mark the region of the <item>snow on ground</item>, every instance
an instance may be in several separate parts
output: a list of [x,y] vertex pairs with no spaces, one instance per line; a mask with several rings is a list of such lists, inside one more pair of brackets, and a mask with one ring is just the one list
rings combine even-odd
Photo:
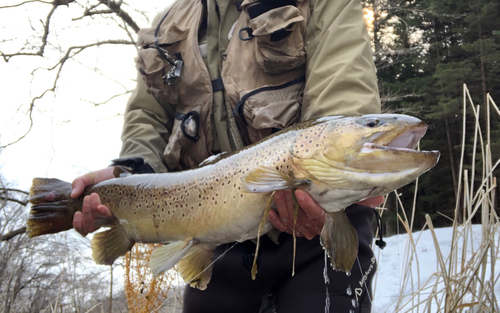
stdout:
[[[375,255],[379,254],[378,259],[378,269],[376,281],[373,286],[375,292],[373,306],[373,313],[388,312],[394,312],[402,289],[404,295],[408,296],[404,303],[410,300],[409,295],[420,288],[417,279],[419,272],[420,280],[420,286],[423,286],[430,277],[431,279],[428,285],[433,286],[436,280],[436,276],[432,277],[434,273],[438,272],[440,269],[436,255],[436,250],[430,230],[424,230],[426,231],[413,233],[413,239],[416,243],[416,251],[418,259],[418,273],[417,270],[417,263],[413,260],[413,282],[410,281],[405,288],[401,287],[404,275],[405,253],[405,248],[407,244],[408,234],[398,235],[383,239],[387,242],[386,248],[382,250],[376,248]],[[446,260],[450,252],[453,232],[453,228],[440,228],[435,230],[443,258]],[[481,241],[481,225],[473,225],[473,248],[469,243],[467,254],[467,260],[472,256],[472,249],[477,250]],[[420,301],[427,299],[431,289],[421,292]],[[495,294],[500,294],[500,283],[498,280],[495,289]],[[500,274],[500,266],[495,266],[495,278]],[[433,306],[432,312],[438,312],[437,307]],[[442,282],[437,290],[443,288]],[[411,308],[411,303],[407,309]],[[460,247],[460,256],[462,251]],[[491,272],[488,266],[488,272]],[[412,312],[416,312],[415,308]]]

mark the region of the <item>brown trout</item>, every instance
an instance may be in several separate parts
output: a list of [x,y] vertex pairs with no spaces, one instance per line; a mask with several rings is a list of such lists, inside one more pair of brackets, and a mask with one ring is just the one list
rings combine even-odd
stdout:
[[[136,242],[165,244],[153,251],[150,264],[153,274],[158,275],[177,264],[179,272],[185,281],[198,288],[205,289],[210,279],[214,248],[221,244],[252,239],[272,229],[267,217],[274,191],[302,187],[326,212],[326,220],[320,238],[335,270],[350,271],[357,256],[358,245],[356,232],[343,211],[346,207],[363,199],[386,194],[411,182],[434,166],[439,158],[439,152],[413,150],[426,131],[426,125],[417,118],[404,115],[379,114],[354,117],[329,116],[297,124],[245,149],[209,158],[196,169],[172,173],[131,175],[108,180],[87,188],[85,194],[98,193],[102,202],[114,213],[114,218],[98,217],[95,225],[109,227],[106,231],[95,233],[91,245],[94,261],[99,264],[112,264],[115,259],[125,254]],[[54,179],[35,178],[30,192],[32,208],[27,223],[28,236],[32,237],[71,229],[74,212],[81,210],[83,197],[76,199],[70,198],[71,187],[69,183]]]

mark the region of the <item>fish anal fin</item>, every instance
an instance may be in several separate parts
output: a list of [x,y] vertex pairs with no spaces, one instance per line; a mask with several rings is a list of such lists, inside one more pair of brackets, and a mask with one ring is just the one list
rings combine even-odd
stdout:
[[93,238],[91,241],[92,257],[97,264],[111,265],[117,258],[126,254],[132,247],[136,243],[129,236],[122,226],[115,221],[113,225],[109,225],[111,228],[105,231],[94,234]]
[[242,189],[247,192],[259,193],[296,188],[310,184],[310,181],[306,180],[298,180],[276,169],[264,166],[258,166],[257,168],[251,171],[242,178]]
[[266,233],[266,234],[271,240],[275,245],[279,245],[279,237],[282,232],[278,229],[276,228],[272,228],[271,230]]
[[197,288],[201,290],[205,290],[211,278],[213,265],[212,265],[214,254],[214,247],[202,244],[194,245],[178,264],[177,269],[184,281],[192,287]]
[[330,259],[332,268],[337,271],[350,272],[357,257],[358,251],[358,240],[356,231],[352,225],[343,209],[342,211],[327,213],[325,223],[320,236],[320,240],[321,244],[327,253]]
[[180,240],[155,248],[152,252],[149,265],[154,277],[156,277],[168,270],[174,266],[187,254],[194,244],[193,240]]

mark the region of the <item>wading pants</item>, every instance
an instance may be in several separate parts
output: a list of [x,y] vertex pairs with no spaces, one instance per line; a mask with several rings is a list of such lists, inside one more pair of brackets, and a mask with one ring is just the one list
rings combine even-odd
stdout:
[[[325,254],[319,242],[319,235],[312,240],[297,237],[295,276],[292,278],[293,237],[283,232],[279,237],[279,245],[274,244],[266,235],[261,238],[261,247],[259,253],[258,271],[256,281],[252,280],[250,272],[256,245],[250,240],[236,245],[215,262],[211,279],[207,289],[203,291],[187,286],[184,292],[184,313],[212,312],[217,313],[229,312],[234,313],[306,313],[325,312],[327,286],[331,313],[338,312],[370,312],[371,304],[371,281],[376,270],[376,265],[371,246],[373,235],[371,228],[371,223],[374,214],[371,208],[358,205],[353,205],[345,210],[358,235],[359,245],[359,253],[350,276],[333,270],[328,263],[328,275],[330,283],[326,286],[323,273],[325,266]],[[216,259],[234,244],[225,244],[214,250]]]

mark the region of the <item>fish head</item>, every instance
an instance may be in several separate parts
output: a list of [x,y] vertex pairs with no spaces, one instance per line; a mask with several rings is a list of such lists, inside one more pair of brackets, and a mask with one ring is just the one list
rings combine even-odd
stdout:
[[353,203],[366,198],[386,194],[411,182],[434,166],[438,161],[440,155],[439,151],[419,151],[415,149],[419,141],[425,134],[427,127],[425,123],[414,117],[396,114],[376,114],[353,117],[327,117],[318,119],[309,127],[302,130],[296,138],[291,148],[294,176],[299,179],[309,179],[312,183],[308,190],[316,201],[321,196],[326,198],[319,202],[332,201],[342,201],[337,198],[346,197],[345,201]]

